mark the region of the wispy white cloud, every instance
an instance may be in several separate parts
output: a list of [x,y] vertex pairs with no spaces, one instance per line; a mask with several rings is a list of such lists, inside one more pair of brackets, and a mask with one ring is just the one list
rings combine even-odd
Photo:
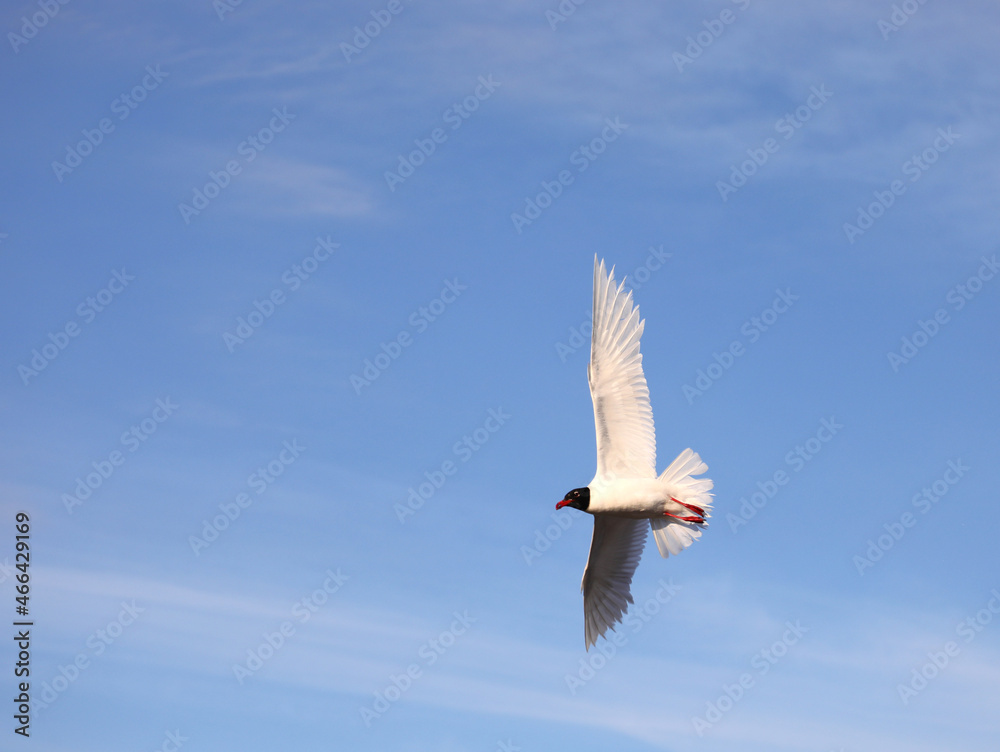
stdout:
[[284,158],[273,158],[257,170],[247,175],[246,182],[257,189],[253,198],[242,202],[244,210],[268,216],[296,217],[301,216],[312,216],[341,218],[363,216],[373,211],[373,203],[367,191],[363,188],[343,169]]
[[[895,689],[927,651],[954,637],[940,627],[949,620],[923,612],[901,613],[897,607],[842,602],[842,617],[829,623],[804,625],[810,631],[763,675],[757,674],[750,657],[780,638],[786,620],[739,596],[717,601],[718,583],[706,581],[689,585],[700,597],[687,601],[697,612],[703,631],[720,630],[751,617],[751,647],[734,651],[722,644],[723,657],[696,657],[633,639],[606,662],[597,660],[597,676],[573,695],[564,678],[598,654],[546,646],[503,636],[481,618],[423,675],[403,700],[449,710],[591,727],[622,734],[666,750],[725,749],[738,742],[745,749],[806,749],[850,738],[850,744],[889,750],[936,750],[939,743],[912,720],[914,711],[935,723],[963,714],[963,703],[972,702],[982,713],[996,692],[1000,652],[986,644],[971,646],[938,681],[939,686],[904,709]],[[135,639],[122,649],[147,664],[221,676],[232,675],[232,665],[284,621],[294,622],[297,632],[251,681],[343,694],[360,708],[389,682],[389,675],[421,661],[417,647],[446,627],[452,615],[442,611],[440,623],[404,613],[358,607],[349,594],[351,581],[304,625],[292,618],[291,603],[269,596],[259,598],[115,573],[41,569],[37,580],[60,604],[59,633],[65,644],[75,625],[112,608],[120,601],[135,598],[147,610]],[[691,721],[746,672],[754,674],[756,684],[741,702],[700,738]],[[826,697],[845,696],[868,710],[832,721]],[[692,612],[681,605],[680,624],[691,630]],[[826,595],[827,613],[838,610]],[[891,719],[887,726],[870,714]],[[762,706],[754,696],[770,700]]]

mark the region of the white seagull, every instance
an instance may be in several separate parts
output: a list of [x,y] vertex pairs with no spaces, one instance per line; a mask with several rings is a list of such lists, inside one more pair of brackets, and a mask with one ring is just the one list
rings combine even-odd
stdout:
[[594,408],[597,439],[597,474],[587,487],[570,490],[555,508],[569,506],[594,515],[594,531],[583,583],[586,650],[620,621],[633,599],[629,588],[646,542],[647,519],[662,558],[678,554],[700,536],[711,509],[711,479],[692,477],[708,470],[698,454],[687,448],[657,477],[654,423],[639,345],[645,323],[624,284],[615,285],[614,268],[609,274],[595,256],[592,341],[588,377]]

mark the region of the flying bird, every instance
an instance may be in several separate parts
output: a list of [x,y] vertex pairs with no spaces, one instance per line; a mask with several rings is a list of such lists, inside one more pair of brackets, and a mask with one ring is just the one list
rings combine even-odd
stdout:
[[581,586],[584,602],[586,650],[623,618],[629,603],[635,603],[629,589],[647,538],[647,526],[651,528],[661,557],[678,554],[700,537],[710,515],[712,480],[698,477],[709,469],[696,452],[686,448],[661,474],[657,475],[654,423],[639,345],[645,321],[640,319],[630,291],[615,283],[613,267],[609,274],[595,254],[592,338],[588,377],[595,415],[597,442],[597,472],[588,486],[570,490],[555,508],[571,507],[594,516],[593,538]]

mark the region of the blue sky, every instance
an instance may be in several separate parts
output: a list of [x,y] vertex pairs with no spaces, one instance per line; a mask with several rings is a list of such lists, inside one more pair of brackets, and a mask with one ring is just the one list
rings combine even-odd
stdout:
[[[993,3],[702,2],[669,8],[640,4],[564,3],[70,2],[5,4],[0,79],[6,110],[0,190],[2,536],[4,614],[15,613],[14,514],[31,516],[31,746],[45,752],[148,749],[449,750],[993,750],[1000,726],[1000,569],[996,550],[998,419],[998,11]],[[709,532],[683,555],[662,561],[650,541],[632,586],[637,604],[612,641],[585,653],[580,585],[592,520],[553,504],[594,474],[593,419],[585,373],[594,254],[625,274],[647,323],[642,344],[662,467],[688,445],[703,455],[715,484],[716,510]],[[10,638],[1,652],[4,691],[16,690]]]

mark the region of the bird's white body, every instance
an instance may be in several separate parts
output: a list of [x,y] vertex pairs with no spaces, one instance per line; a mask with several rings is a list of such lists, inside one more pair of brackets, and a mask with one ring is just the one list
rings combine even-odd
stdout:
[[646,519],[662,517],[668,511],[679,516],[688,514],[687,510],[680,504],[670,499],[683,491],[659,479],[620,478],[605,483],[596,478],[589,486],[591,492],[589,505],[586,511],[592,514],[607,514],[634,519]]
[[629,293],[595,256],[592,341],[588,377],[594,409],[597,438],[597,474],[586,489],[574,489],[557,507],[570,505],[594,515],[595,523],[590,553],[583,581],[586,648],[621,620],[632,600],[630,585],[651,527],[661,556],[676,555],[700,537],[711,509],[711,479],[694,477],[707,472],[707,466],[692,449],[684,449],[664,471],[657,476],[655,431],[639,345],[644,325]]

